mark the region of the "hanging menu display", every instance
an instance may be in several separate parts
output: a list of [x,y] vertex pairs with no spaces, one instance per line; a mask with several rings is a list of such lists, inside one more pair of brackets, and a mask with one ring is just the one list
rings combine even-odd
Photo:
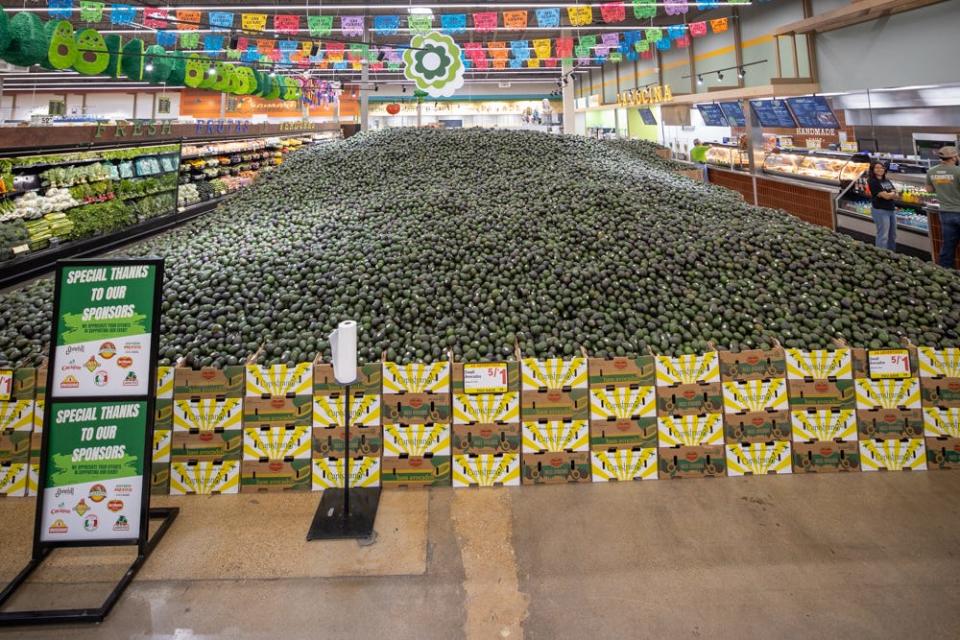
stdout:
[[714,103],[709,103],[707,104],[698,104],[697,107],[704,121],[707,126],[729,126],[726,117],[718,104]]
[[800,128],[839,128],[839,123],[835,115],[824,97],[820,96],[808,96],[787,98],[787,102]]
[[726,119],[731,127],[746,127],[746,122],[745,115],[741,104],[738,100],[731,102],[723,102],[719,103],[719,106]]
[[639,114],[642,120],[645,125],[657,125],[657,121],[651,109],[649,108],[639,108]]
[[769,128],[778,128],[793,129],[797,128],[797,124],[785,101],[781,100],[759,100],[750,102],[753,111],[762,127]]

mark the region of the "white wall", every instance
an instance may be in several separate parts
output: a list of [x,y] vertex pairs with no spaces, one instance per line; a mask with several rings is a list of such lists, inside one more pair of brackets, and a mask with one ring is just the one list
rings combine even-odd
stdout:
[[[176,118],[179,114],[180,94],[176,92],[144,91],[133,93],[102,91],[87,92],[85,107],[83,95],[76,93],[52,92],[20,93],[16,94],[16,108],[13,108],[14,99],[12,94],[4,94],[0,105],[0,117],[6,120],[29,120],[34,110],[39,109],[41,114],[47,114],[49,102],[53,100],[66,100],[67,115],[84,115],[107,118],[111,117],[130,118],[152,118],[154,111],[154,101],[162,95],[172,100],[170,114],[155,114],[157,119]],[[134,95],[137,96],[136,112],[134,112]]]

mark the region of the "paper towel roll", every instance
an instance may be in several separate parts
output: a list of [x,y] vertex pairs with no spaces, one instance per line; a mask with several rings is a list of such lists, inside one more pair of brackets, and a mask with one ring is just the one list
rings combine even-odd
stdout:
[[357,365],[357,326],[355,321],[348,320],[340,322],[337,329],[329,335],[335,379],[341,384],[349,384],[355,381]]

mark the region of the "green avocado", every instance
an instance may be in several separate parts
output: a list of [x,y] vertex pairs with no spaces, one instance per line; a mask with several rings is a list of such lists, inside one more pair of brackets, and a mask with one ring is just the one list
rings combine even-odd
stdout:
[[214,66],[216,72],[214,78],[215,78],[211,88],[215,90],[223,92],[227,91],[229,85],[231,65],[224,62],[216,62]]
[[241,95],[244,85],[244,81],[240,71],[241,67],[235,65],[231,65],[231,71],[229,79],[228,92],[235,95]]
[[217,70],[213,62],[206,58],[204,60],[203,77],[199,86],[202,89],[212,89],[218,78]]
[[84,75],[97,75],[105,72],[110,62],[110,55],[103,37],[96,29],[85,29],[76,35],[77,55],[72,68]]
[[262,96],[267,84],[268,74],[257,69],[254,69],[254,73],[256,81],[256,86],[252,94],[258,96]]
[[35,13],[19,12],[11,19],[9,25],[9,42],[2,54],[3,59],[13,65],[28,67],[36,64],[40,64],[47,60],[47,54],[48,44],[42,21]]
[[182,53],[178,51],[167,52],[167,56],[171,66],[170,73],[166,81],[168,85],[175,86],[185,85],[186,59]]
[[206,76],[207,65],[201,55],[196,53],[192,53],[186,58],[184,74],[185,76],[184,83],[187,87],[196,88],[200,87]]
[[5,12],[0,11],[0,52],[4,51],[10,43],[10,27],[9,21]]
[[280,97],[284,81],[283,76],[274,76],[271,80],[271,82],[269,90],[263,97],[267,99],[277,99]]
[[253,93],[257,85],[257,79],[252,68],[245,66],[241,66],[236,69],[235,76],[238,80],[238,89],[237,93],[240,95],[248,95]]
[[296,100],[298,98],[296,94],[299,88],[295,80],[290,77],[286,77],[284,83],[283,89],[281,93],[281,98],[286,101]]
[[145,72],[145,76],[148,81],[153,84],[159,84],[166,82],[172,67],[171,61],[163,47],[155,44],[146,48],[146,65],[150,64],[150,70]]
[[114,78],[119,78],[122,73],[121,69],[122,51],[122,36],[118,34],[108,34],[104,39],[110,58],[105,74]]
[[131,80],[138,81],[142,81],[144,76],[144,41],[135,37],[122,47],[121,68],[124,76]]

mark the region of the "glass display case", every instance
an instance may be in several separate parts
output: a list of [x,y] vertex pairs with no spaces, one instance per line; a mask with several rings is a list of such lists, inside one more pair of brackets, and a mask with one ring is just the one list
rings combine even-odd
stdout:
[[749,160],[747,152],[741,149],[736,145],[731,145],[716,143],[711,143],[706,155],[706,159],[708,164],[727,167],[744,169],[749,166]]
[[775,151],[764,156],[763,171],[768,174],[785,176],[802,180],[808,180],[826,184],[838,185],[855,180],[868,169],[869,163],[860,161],[857,157],[846,154],[816,151]]

